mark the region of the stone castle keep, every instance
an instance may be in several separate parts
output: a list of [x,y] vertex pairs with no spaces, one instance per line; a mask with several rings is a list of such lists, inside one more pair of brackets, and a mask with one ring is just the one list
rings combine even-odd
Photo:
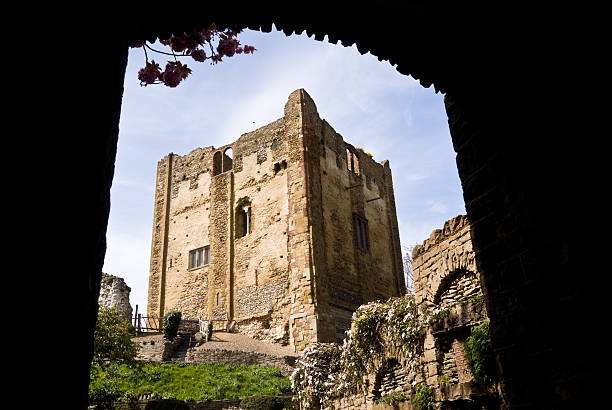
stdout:
[[299,352],[313,342],[335,342],[343,339],[350,325],[352,313],[365,302],[405,294],[405,286],[391,172],[388,161],[377,163],[368,154],[346,142],[327,122],[319,117],[315,104],[304,89],[292,92],[285,105],[283,117],[222,147],[199,148],[182,157],[171,153],[158,162],[156,186],[148,300],[148,316],[161,316],[173,309],[181,310],[184,318],[230,319],[237,330],[257,338],[292,345]]

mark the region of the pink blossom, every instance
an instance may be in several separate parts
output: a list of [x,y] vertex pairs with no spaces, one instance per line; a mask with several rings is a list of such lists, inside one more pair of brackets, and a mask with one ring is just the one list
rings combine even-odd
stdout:
[[231,57],[234,55],[239,44],[238,40],[232,38],[220,39],[217,48],[217,50],[220,55],[225,55]]
[[184,79],[191,73],[191,69],[179,62],[168,62],[165,68],[165,70],[160,76],[160,80],[167,86],[172,87],[176,87]]
[[196,61],[201,62],[205,61],[206,57],[206,54],[204,50],[202,49],[196,49],[191,53],[191,57]]
[[155,82],[158,78],[160,74],[160,68],[159,66],[153,59],[151,63],[147,62],[145,67],[140,69],[138,73],[138,78],[141,82],[141,84],[151,84]]

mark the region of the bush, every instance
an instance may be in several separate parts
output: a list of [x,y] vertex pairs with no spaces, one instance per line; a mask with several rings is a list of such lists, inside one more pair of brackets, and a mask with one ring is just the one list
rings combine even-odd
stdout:
[[164,338],[168,340],[172,340],[176,337],[182,316],[181,311],[171,311],[164,315],[163,322],[163,328]]
[[211,341],[212,340],[213,326],[212,321],[209,321],[208,324],[208,328],[207,341]]
[[125,363],[129,365],[136,365],[136,358],[140,346],[130,340],[132,336],[129,329],[129,323],[118,314],[117,310],[114,308],[100,308],[96,324],[96,328],[94,334],[94,344],[93,363],[104,367],[110,363]]
[[107,386],[103,386],[98,388],[90,390],[88,394],[88,401],[89,405],[95,409],[111,409],[115,401],[119,396],[115,390],[111,387]]
[[240,404],[240,408],[244,410],[281,410],[286,409],[290,410],[294,409],[298,409],[297,402],[293,401],[293,396],[252,396],[243,399]]
[[478,325],[473,326],[470,330],[470,335],[467,339],[464,347],[466,354],[466,358],[474,379],[478,382],[488,384],[494,380],[495,376],[495,371],[494,358],[488,326],[488,322],[485,321]]
[[435,409],[435,403],[434,388],[424,384],[420,384],[415,387],[415,394],[413,399],[413,403],[414,407],[418,410],[431,410]]
[[380,403],[385,403],[391,405],[408,400],[409,400],[410,396],[407,394],[403,392],[393,392],[393,393],[386,395],[376,399],[375,403],[379,404]]

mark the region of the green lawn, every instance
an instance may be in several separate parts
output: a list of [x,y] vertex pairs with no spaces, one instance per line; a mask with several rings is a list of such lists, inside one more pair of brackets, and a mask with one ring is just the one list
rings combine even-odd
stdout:
[[90,398],[111,395],[115,397],[134,398],[146,393],[152,393],[161,398],[171,398],[181,400],[203,401],[225,399],[232,399],[236,400],[255,395],[273,395],[291,392],[291,384],[288,378],[281,375],[278,369],[267,367],[206,363],[196,364],[151,362],[143,364],[139,370],[131,369],[123,365],[113,365],[104,371],[97,367],[93,367],[90,388]]

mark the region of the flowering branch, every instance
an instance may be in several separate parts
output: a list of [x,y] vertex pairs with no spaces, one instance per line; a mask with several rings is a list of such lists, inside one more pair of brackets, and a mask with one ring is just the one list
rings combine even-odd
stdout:
[[[177,57],[189,57],[198,62],[210,60],[212,65],[222,62],[224,57],[231,57],[237,54],[251,54],[256,50],[254,46],[246,45],[242,46],[236,37],[241,32],[228,29],[220,32],[213,23],[209,28],[199,31],[195,30],[178,36],[173,35],[168,39],[159,41],[162,44],[169,47],[171,52],[166,52],[154,49],[145,42],[137,44],[133,47],[143,48],[146,65],[138,71],[138,78],[142,87],[152,84],[163,84],[169,87],[175,87],[193,71],[178,60]],[[153,58],[150,62],[147,52],[147,48],[153,52],[174,57],[174,61],[168,61],[163,72]],[[210,49],[210,55],[207,55],[203,48],[207,43]],[[218,41],[216,49],[213,45],[213,41]]]

